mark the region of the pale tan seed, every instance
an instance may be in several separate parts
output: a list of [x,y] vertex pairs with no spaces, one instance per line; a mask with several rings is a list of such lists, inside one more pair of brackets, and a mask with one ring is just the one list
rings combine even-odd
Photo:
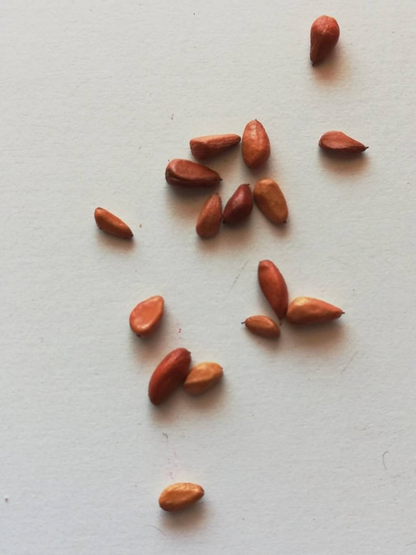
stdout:
[[344,312],[340,308],[321,300],[315,298],[305,297],[297,297],[289,305],[286,316],[288,321],[294,324],[307,324],[320,323],[338,319]]
[[187,393],[194,394],[200,394],[205,392],[217,383],[223,376],[223,368],[218,364],[214,362],[203,362],[193,367],[190,371],[184,383],[184,388]]
[[199,485],[191,483],[176,483],[169,486],[163,490],[159,498],[159,504],[162,509],[166,511],[175,511],[183,509],[195,503],[204,496],[204,489]]
[[244,323],[248,330],[257,335],[268,338],[278,338],[280,335],[280,329],[278,325],[273,320],[268,317],[260,315],[252,316],[247,318]]
[[258,181],[255,186],[253,192],[254,199],[258,207],[271,222],[275,224],[282,224],[286,223],[288,216],[288,210],[285,198],[278,184],[273,179],[265,178]]
[[160,296],[154,296],[141,302],[134,308],[130,315],[129,323],[132,330],[137,336],[147,336],[153,331],[163,316],[164,306],[164,299]]

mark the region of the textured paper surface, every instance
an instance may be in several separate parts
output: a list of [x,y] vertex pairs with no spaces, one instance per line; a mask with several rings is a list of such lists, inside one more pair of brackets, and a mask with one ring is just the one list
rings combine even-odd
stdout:
[[[0,551],[2,555],[226,554],[253,553],[295,555],[404,555],[416,553],[415,252],[415,2],[362,2],[194,1],[3,0],[0,10],[1,93],[0,196],[1,259],[0,384]],[[273,152],[267,168],[251,174],[243,165],[238,148],[210,165],[224,176],[220,191],[224,202],[240,184],[268,174],[279,182],[289,204],[290,220],[284,230],[276,229],[256,209],[245,227],[223,230],[215,240],[202,243],[193,231],[198,211],[207,194],[175,193],[163,180],[168,159],[189,156],[188,139],[205,133],[242,132],[246,122],[255,117],[266,126]],[[346,313],[341,322],[321,329],[294,329],[285,324],[277,344],[249,335],[239,323],[251,314],[273,315],[258,288],[256,274],[258,260],[272,258],[287,279],[291,296],[317,296],[342,307]],[[198,400],[179,393],[157,410],[147,400],[147,382],[154,367],[167,352],[179,346],[188,347],[195,363],[211,359],[224,365],[225,383]],[[325,12],[339,19],[341,39],[332,61],[314,70],[309,63],[309,32],[312,21]],[[131,334],[127,319],[135,303],[157,293],[166,299],[165,320],[154,336],[142,341]],[[172,516],[161,512],[156,500],[164,487],[175,481],[193,481],[205,487],[206,497],[192,511]],[[324,156],[316,146],[322,132],[339,129],[370,146],[364,156],[343,163]],[[136,240],[128,244],[104,235],[94,226],[93,209],[102,205],[132,225]]]

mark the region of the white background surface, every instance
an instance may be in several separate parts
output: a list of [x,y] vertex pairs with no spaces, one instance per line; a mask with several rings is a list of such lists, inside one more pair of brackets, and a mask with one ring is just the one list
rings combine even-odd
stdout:
[[[0,9],[1,96],[0,193],[1,280],[0,467],[0,551],[2,555],[258,554],[311,555],[404,555],[416,553],[415,201],[415,3],[342,1],[93,1],[3,0]],[[168,159],[189,156],[188,139],[201,134],[242,131],[246,122],[254,117],[263,122],[271,138],[272,156],[268,167],[254,175],[245,169],[238,149],[211,164],[224,178],[220,191],[225,201],[239,184],[268,174],[279,182],[289,203],[290,221],[283,231],[275,228],[255,209],[249,222],[238,229],[223,229],[216,239],[203,243],[194,232],[196,216],[207,194],[176,194],[163,180]],[[256,275],[258,260],[271,258],[286,276],[291,296],[317,296],[342,307],[347,312],[339,323],[315,329],[294,329],[285,324],[277,344],[249,335],[239,323],[250,314],[273,314],[259,291]],[[191,350],[194,363],[212,359],[224,365],[224,383],[201,399],[189,398],[181,391],[156,410],[147,399],[147,384],[152,371],[164,354],[180,345]],[[312,21],[324,12],[337,18],[342,32],[332,61],[314,70],[309,64],[309,32]],[[148,341],[135,338],[128,327],[128,315],[136,303],[156,293],[164,296],[167,310],[161,327]],[[195,481],[205,488],[206,498],[186,514],[168,515],[157,507],[160,490],[174,481]],[[321,133],[338,128],[371,146],[365,155],[351,161],[337,162],[321,154],[316,146]],[[93,211],[97,205],[113,211],[134,228],[135,240],[131,245],[104,235],[94,226]]]

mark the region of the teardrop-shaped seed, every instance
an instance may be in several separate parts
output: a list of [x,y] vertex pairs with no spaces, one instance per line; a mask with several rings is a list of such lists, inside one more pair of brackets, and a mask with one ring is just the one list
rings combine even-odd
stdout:
[[133,238],[133,234],[129,226],[119,218],[110,212],[103,208],[97,207],[95,210],[94,215],[97,226],[102,230],[112,235],[120,238],[129,239]]
[[228,201],[224,209],[223,216],[223,224],[237,224],[246,218],[251,214],[253,206],[253,196],[249,184],[241,184]]
[[307,324],[320,323],[338,319],[344,312],[340,308],[321,300],[315,298],[305,297],[297,297],[289,305],[286,317],[288,321],[294,324]]
[[320,139],[319,144],[320,148],[324,150],[342,153],[347,154],[358,154],[364,152],[368,147],[343,133],[339,131],[329,131],[323,135]]
[[154,296],[139,303],[132,311],[130,315],[130,326],[133,332],[138,336],[149,335],[155,328],[163,316],[164,306],[164,299],[160,296]]

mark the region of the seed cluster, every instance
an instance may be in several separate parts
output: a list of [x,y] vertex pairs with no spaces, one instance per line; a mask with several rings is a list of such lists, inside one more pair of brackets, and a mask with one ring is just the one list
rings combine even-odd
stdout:
[[[264,315],[249,316],[243,323],[251,333],[267,338],[278,339],[281,333],[280,325],[284,319],[295,325],[316,324],[338,319],[344,312],[339,308],[322,300],[309,297],[297,297],[290,302],[287,284],[281,272],[271,260],[261,260],[258,265],[258,280],[260,288],[278,319],[279,323]],[[223,210],[221,196],[214,192],[203,204],[196,223],[196,232],[201,239],[213,239],[221,229],[221,222],[226,225],[240,224],[250,217],[255,203],[269,221],[276,225],[284,225],[288,219],[288,209],[285,197],[278,183],[269,176],[257,181],[252,192],[250,184],[241,184],[227,201]],[[159,405],[168,399],[181,384],[185,391],[192,395],[202,394],[219,382],[223,375],[223,369],[217,362],[201,362],[191,368],[191,354],[186,348],[177,348],[166,355],[153,372],[149,382],[148,395],[152,404]],[[252,120],[245,126],[242,136],[232,133],[196,137],[190,141],[191,152],[197,160],[207,160],[241,143],[242,158],[249,169],[261,168],[269,159],[271,150],[270,141],[264,126],[257,120]],[[202,164],[182,159],[172,159],[165,169],[166,180],[172,187],[211,188],[218,186],[223,179],[217,172]],[[338,42],[340,31],[337,21],[333,17],[321,16],[312,24],[311,33],[310,58],[314,66],[325,60],[331,53]],[[151,335],[163,317],[164,309],[164,298],[157,295],[140,302],[131,312],[129,322],[132,331],[139,337]],[[204,495],[203,487],[190,483],[176,483],[167,487],[159,497],[160,507],[167,511],[175,511],[192,505]],[[339,131],[328,131],[322,135],[318,144],[321,149],[345,155],[359,155],[369,147]],[[94,215],[97,225],[101,230],[119,238],[130,240],[134,237],[130,227],[119,218],[103,208],[96,208]]]

